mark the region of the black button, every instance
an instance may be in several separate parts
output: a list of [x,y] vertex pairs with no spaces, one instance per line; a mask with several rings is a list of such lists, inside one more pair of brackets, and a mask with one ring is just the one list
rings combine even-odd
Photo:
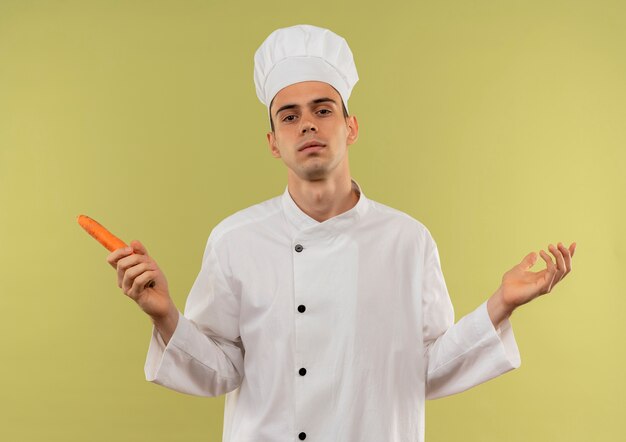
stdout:
[[302,376],[306,375],[307,370],[305,368],[301,368],[299,371],[299,374]]
[[307,308],[303,305],[299,305],[298,307],[298,311],[301,313],[304,313],[306,309]]
[[298,243],[295,247],[296,252],[301,252],[303,250],[303,246],[299,244]]
[[305,440],[306,438],[306,433],[302,432],[300,433],[299,434],[299,439],[301,440]]

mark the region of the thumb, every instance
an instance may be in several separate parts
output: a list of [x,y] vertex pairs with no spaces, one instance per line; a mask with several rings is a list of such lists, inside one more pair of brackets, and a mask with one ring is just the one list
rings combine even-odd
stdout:
[[523,268],[521,269],[527,270],[531,268],[536,262],[538,258],[536,252],[532,252],[527,255],[524,258],[519,265]]
[[144,245],[139,241],[138,240],[135,240],[131,241],[130,245],[132,248],[134,253],[136,253],[144,255],[148,255],[148,252]]

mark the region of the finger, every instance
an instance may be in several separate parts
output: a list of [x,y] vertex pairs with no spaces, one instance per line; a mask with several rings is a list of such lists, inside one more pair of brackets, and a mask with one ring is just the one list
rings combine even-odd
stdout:
[[118,287],[123,288],[123,281],[125,274],[127,270],[138,264],[142,262],[147,262],[149,258],[147,256],[138,254],[131,254],[131,255],[124,257],[117,262],[117,277]]
[[136,299],[141,293],[144,290],[149,286],[150,282],[154,280],[156,276],[157,272],[154,270],[144,272],[136,278],[135,278],[131,287],[128,294],[131,298]]
[[126,248],[121,248],[114,251],[107,255],[107,261],[113,268],[117,268],[117,262],[121,259],[131,254],[132,252],[132,248],[128,247],[124,247]]
[[557,272],[553,284],[556,284],[562,278],[566,271],[565,262],[564,258],[560,250],[554,245],[550,244],[549,249],[555,258],[557,267]]
[[536,263],[537,259],[538,258],[536,253],[535,252],[531,252],[523,258],[523,259],[519,264],[523,270],[527,270],[531,268]]
[[137,254],[134,253],[120,259],[117,263],[117,269],[125,271],[130,268],[142,262],[147,262],[151,259],[149,256]]
[[571,270],[572,266],[571,265],[571,257],[570,252],[562,243],[558,243],[559,250],[560,250],[563,256],[565,263],[566,270],[565,274],[568,274]]
[[144,245],[139,241],[138,240],[135,240],[131,241],[130,245],[133,249],[134,252],[140,254],[144,255],[148,255],[148,252]]
[[128,294],[136,279],[141,275],[147,271],[153,270],[153,266],[148,262],[144,262],[136,265],[127,270],[124,275],[122,283],[122,290]]
[[574,254],[576,247],[576,243],[574,242],[570,245],[569,249],[571,257],[575,256],[574,255]]
[[542,258],[546,263],[548,271],[556,271],[556,267],[550,256],[544,250],[540,250],[540,255]]
[[[128,269],[124,275],[124,279],[123,288],[128,288],[132,285],[132,281],[144,272],[150,270],[154,270],[154,265],[149,261],[147,262],[142,262]],[[130,281],[127,285],[126,281]]]
[[551,290],[553,280],[556,273],[556,267],[551,258],[545,251],[541,250],[540,254],[542,258],[546,263],[547,267],[547,271],[545,277],[546,285],[544,286],[545,294]]

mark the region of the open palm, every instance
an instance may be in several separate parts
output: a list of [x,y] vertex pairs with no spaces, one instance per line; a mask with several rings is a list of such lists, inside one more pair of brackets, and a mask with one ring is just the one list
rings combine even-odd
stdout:
[[567,248],[561,243],[556,247],[551,244],[548,248],[556,260],[556,264],[545,251],[541,250],[540,255],[546,263],[546,268],[537,272],[530,271],[538,259],[535,252],[528,254],[520,263],[504,274],[500,288],[503,302],[514,308],[529,302],[539,296],[550,292],[556,284],[560,281],[571,271],[572,259],[577,243],[573,243]]

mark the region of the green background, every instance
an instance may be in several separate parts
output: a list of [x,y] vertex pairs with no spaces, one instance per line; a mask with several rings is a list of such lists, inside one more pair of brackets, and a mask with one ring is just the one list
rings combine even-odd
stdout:
[[223,399],[187,397],[144,381],[143,366],[151,329],[149,319],[118,289],[104,249],[81,230],[74,220],[80,212],[94,217],[126,240],[141,239],[166,273],[175,302],[181,309],[199,268],[205,242],[212,227],[233,212],[284,192],[287,169],[268,152],[266,111],[256,98],[252,77],[254,50],[273,29],[303,22],[331,28],[350,42],[361,78],[349,103],[361,126],[359,142],[351,147],[352,173],[368,197],[404,211],[428,225],[438,244],[446,280],[458,318],[474,309],[498,287],[502,274],[529,253],[558,241],[579,243],[572,272],[552,293],[517,311],[512,320],[522,356],[521,368],[463,394],[427,403],[427,441],[624,441],[626,337],[624,284],[625,226],[626,7],[623,1],[386,1],[382,2],[58,1],[0,0],[0,335],[3,343],[0,370],[0,441],[220,441]]

